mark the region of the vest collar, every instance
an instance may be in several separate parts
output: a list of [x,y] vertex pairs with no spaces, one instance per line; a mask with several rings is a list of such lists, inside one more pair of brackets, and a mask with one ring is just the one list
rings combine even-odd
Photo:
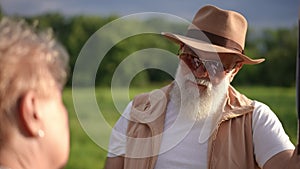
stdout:
[[253,102],[253,101],[249,99],[244,95],[243,95],[236,90],[230,85],[228,88],[228,90],[225,101],[225,106],[223,106],[222,120],[228,120],[228,119],[237,117],[248,113],[253,111],[254,108],[252,104]]

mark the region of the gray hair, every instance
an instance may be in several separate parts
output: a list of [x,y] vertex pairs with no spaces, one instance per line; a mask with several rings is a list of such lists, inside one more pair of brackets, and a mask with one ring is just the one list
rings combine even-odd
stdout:
[[24,20],[19,20],[3,17],[0,23],[0,140],[1,140],[3,120],[4,116],[12,116],[11,113],[17,109],[18,101],[26,91],[33,90],[42,96],[47,96],[47,88],[51,85],[57,85],[62,90],[66,82],[69,69],[68,65],[69,57],[65,49],[53,38],[53,34],[51,31],[37,32],[33,26],[29,26]]

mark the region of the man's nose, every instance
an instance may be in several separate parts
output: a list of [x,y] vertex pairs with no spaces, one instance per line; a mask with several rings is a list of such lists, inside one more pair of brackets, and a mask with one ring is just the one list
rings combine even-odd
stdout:
[[193,70],[193,73],[195,77],[200,78],[207,78],[209,75],[207,69],[206,69],[204,64],[200,64],[198,68]]

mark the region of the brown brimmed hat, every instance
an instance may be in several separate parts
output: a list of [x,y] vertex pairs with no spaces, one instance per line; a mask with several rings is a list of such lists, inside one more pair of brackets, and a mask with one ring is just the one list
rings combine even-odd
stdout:
[[247,29],[247,22],[245,18],[240,14],[234,11],[226,10],[221,9],[217,7],[211,5],[207,5],[200,9],[196,14],[191,24],[188,28],[187,32],[185,36],[171,33],[167,32],[163,32],[162,35],[163,35],[179,44],[184,44],[188,46],[201,51],[221,53],[229,53],[236,54],[242,59],[244,64],[257,64],[262,62],[266,59],[252,59],[244,54],[244,49],[246,37]]

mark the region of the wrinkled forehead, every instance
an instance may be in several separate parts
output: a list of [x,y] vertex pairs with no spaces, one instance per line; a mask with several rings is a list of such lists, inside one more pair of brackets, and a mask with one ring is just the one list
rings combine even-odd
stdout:
[[220,61],[224,63],[235,63],[244,61],[236,54],[230,53],[226,53],[208,52],[204,51],[189,47],[190,46],[185,45],[183,47],[182,45],[181,52],[188,53],[190,53],[197,56],[202,59],[209,60],[213,60]]

